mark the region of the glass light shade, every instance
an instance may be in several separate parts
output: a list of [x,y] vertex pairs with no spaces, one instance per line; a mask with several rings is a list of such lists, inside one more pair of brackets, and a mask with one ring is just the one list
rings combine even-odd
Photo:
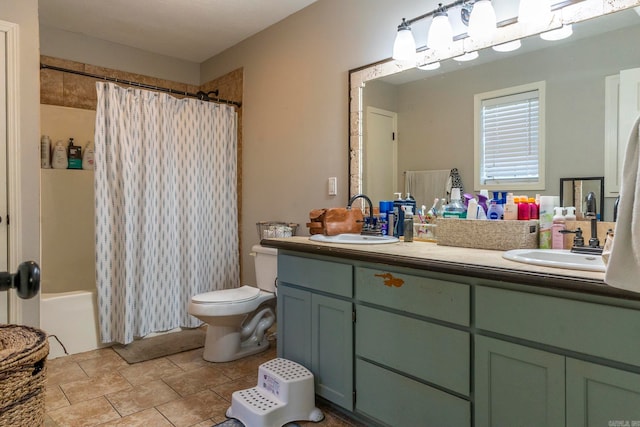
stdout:
[[552,41],[561,40],[569,37],[573,34],[572,29],[572,24],[567,24],[569,25],[564,25],[560,28],[542,33],[541,32],[540,36],[543,40]]
[[436,62],[428,64],[420,65],[417,68],[421,70],[429,71],[438,69],[441,65],[440,62]]
[[473,8],[469,20],[468,35],[477,42],[483,43],[492,41],[492,40],[497,28],[496,15],[490,0],[480,0],[473,4]]
[[394,42],[392,58],[399,61],[415,61],[416,57],[416,43],[410,28],[403,20],[403,24],[398,27],[398,31]]
[[427,44],[428,48],[439,51],[449,49],[453,42],[453,32],[447,13],[437,13],[432,20],[428,33]]
[[498,52],[507,52],[514,51],[520,48],[521,46],[521,41],[519,40],[516,40],[512,41],[493,46],[492,49]]
[[523,25],[535,25],[546,21],[547,23],[552,18],[551,8],[551,2],[548,0],[520,0],[518,16],[518,22]]
[[477,51],[472,51],[474,52],[469,52],[459,56],[452,58],[457,61],[462,62],[470,61],[476,59],[479,55]]

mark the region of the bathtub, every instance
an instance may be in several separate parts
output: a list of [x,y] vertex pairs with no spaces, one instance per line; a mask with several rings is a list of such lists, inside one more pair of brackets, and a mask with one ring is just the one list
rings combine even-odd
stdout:
[[[56,336],[66,348],[69,355],[97,349],[104,346],[100,342],[99,337],[96,293],[88,291],[73,291],[60,293],[42,293],[40,301],[40,326],[47,334]],[[54,337],[49,337],[50,350],[49,355],[50,359],[65,355],[63,348]]]

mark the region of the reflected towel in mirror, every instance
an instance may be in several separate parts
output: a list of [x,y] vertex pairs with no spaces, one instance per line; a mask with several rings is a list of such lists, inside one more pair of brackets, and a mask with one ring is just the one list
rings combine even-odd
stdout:
[[442,198],[446,192],[446,188],[450,173],[450,170],[428,170],[424,171],[405,171],[405,192],[410,193],[414,198],[418,207],[424,204],[428,207],[432,205],[435,198]]

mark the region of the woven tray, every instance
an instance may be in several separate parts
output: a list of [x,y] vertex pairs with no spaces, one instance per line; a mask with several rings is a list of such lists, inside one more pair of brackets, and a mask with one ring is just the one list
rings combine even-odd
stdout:
[[25,326],[0,324],[0,426],[39,426],[44,424],[45,402],[46,359],[49,352],[49,348],[46,333],[38,329]]

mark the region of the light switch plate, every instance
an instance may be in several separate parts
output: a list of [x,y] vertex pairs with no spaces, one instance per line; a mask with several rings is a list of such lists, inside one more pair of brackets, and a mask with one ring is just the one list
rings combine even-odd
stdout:
[[328,179],[328,194],[329,196],[333,196],[337,195],[337,177],[331,177],[329,178]]

